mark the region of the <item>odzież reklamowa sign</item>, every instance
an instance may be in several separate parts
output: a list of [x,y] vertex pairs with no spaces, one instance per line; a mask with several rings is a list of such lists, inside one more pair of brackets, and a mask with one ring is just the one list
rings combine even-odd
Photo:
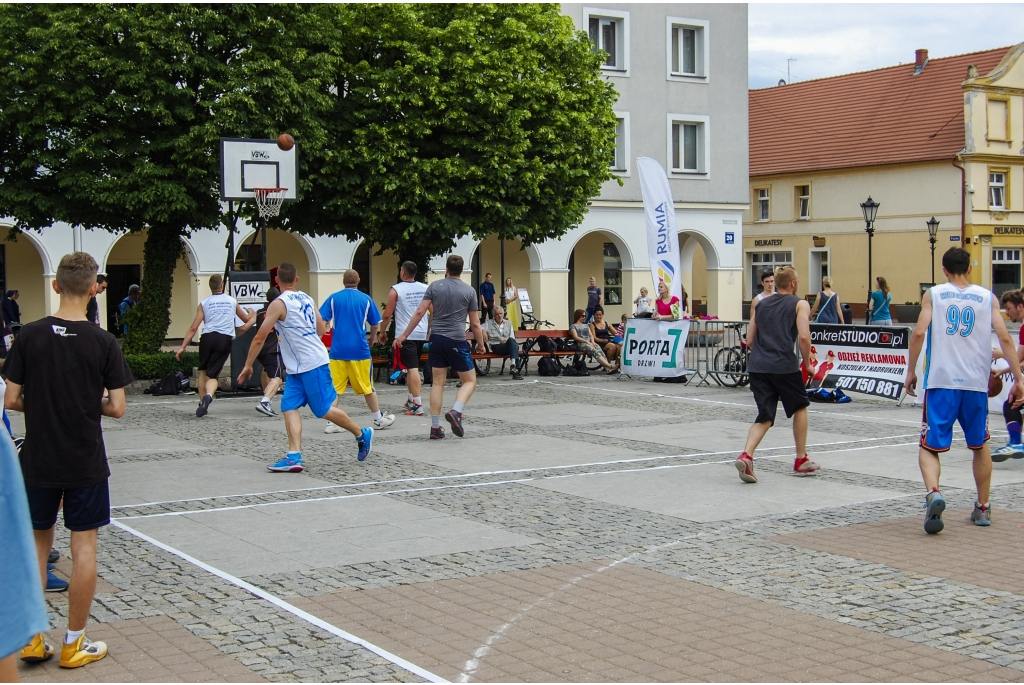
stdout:
[[690,320],[664,321],[643,318],[639,319],[627,319],[622,354],[622,373],[631,376],[654,377],[674,377],[684,375],[687,371],[685,367],[685,348],[690,325]]
[[808,380],[808,387],[837,388],[898,400],[903,389],[909,355],[910,329],[901,327],[855,326],[811,324],[812,357],[811,361],[812,373]]

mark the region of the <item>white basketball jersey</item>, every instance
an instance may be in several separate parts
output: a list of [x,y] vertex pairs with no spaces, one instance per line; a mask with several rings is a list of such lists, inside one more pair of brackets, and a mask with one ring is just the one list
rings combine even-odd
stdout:
[[[412,317],[422,301],[427,286],[419,282],[403,282],[391,286],[397,292],[397,299],[395,309],[396,335],[401,335],[406,329]],[[427,336],[429,315],[425,314],[408,338],[410,340],[425,340]]]
[[201,303],[204,313],[203,332],[217,332],[235,338],[236,314],[237,303],[235,299],[225,294],[221,293],[206,297]]
[[303,292],[287,290],[282,292],[278,299],[284,302],[287,313],[284,321],[279,320],[274,324],[279,340],[279,348],[286,370],[290,374],[303,373],[328,364],[329,360],[328,350],[317,334],[316,317],[316,305],[310,296]]
[[925,362],[924,389],[943,388],[987,392],[992,356],[991,344],[993,292],[974,284],[962,289],[950,283],[933,287],[929,291],[933,309],[927,337],[927,353]]

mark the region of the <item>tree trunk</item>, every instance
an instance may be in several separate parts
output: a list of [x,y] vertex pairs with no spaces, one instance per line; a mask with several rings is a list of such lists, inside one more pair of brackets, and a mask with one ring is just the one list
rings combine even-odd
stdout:
[[182,238],[184,234],[183,227],[162,224],[149,227],[144,249],[143,277],[141,285],[142,293],[138,306],[131,310],[127,323],[128,328],[123,349],[127,353],[156,353],[163,343],[170,324],[170,306],[175,268],[183,250]]

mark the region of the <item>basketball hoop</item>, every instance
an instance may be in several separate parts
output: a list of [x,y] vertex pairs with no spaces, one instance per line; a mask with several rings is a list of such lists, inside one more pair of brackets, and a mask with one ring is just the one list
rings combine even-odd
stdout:
[[276,186],[275,188],[254,188],[254,194],[255,200],[261,217],[265,218],[278,216],[286,194],[289,189]]

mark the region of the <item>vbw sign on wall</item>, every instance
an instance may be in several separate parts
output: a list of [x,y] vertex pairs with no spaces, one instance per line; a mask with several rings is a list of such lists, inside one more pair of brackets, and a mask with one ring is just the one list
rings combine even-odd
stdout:
[[660,377],[672,377],[686,374],[685,359],[685,348],[690,324],[689,320],[673,321],[659,321],[651,319],[627,319],[623,343],[622,362],[622,372],[629,376]]
[[266,291],[270,288],[270,272],[252,271],[230,272],[229,277],[230,290],[228,294],[240,304],[266,304]]

